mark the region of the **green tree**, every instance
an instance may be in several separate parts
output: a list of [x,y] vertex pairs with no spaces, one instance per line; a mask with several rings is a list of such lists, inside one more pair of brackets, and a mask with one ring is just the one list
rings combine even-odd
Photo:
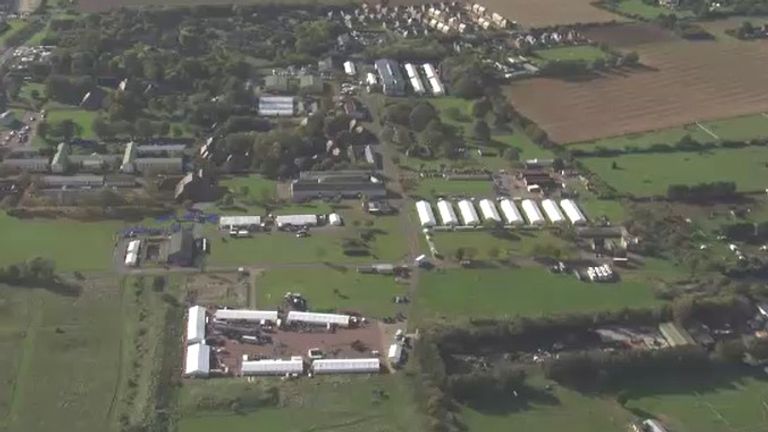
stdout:
[[491,137],[491,133],[490,128],[487,123],[483,120],[478,119],[474,122],[472,130],[472,134],[474,139],[484,144],[489,142]]
[[482,98],[475,101],[472,106],[472,113],[474,117],[480,119],[484,119],[487,115],[493,108],[492,103],[486,98]]
[[409,115],[409,124],[412,129],[418,132],[424,131],[432,120],[437,119],[437,110],[430,104],[426,102],[420,102],[411,111]]

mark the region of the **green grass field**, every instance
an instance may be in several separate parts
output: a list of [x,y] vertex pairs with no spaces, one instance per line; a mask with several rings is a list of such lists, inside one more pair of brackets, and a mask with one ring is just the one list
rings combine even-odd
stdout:
[[360,274],[353,269],[330,267],[324,268],[300,269],[278,269],[268,270],[256,277],[257,307],[262,308],[270,308],[282,305],[283,295],[287,292],[301,292],[308,301],[312,310],[351,310],[359,312],[365,316],[380,318],[394,315],[399,309],[392,300],[394,296],[406,294],[407,286],[396,283],[393,276]]
[[89,111],[75,108],[69,109],[59,109],[57,108],[48,110],[47,121],[51,124],[55,124],[67,119],[73,121],[76,126],[76,136],[85,139],[93,139],[97,137],[93,131],[92,124],[94,120],[99,114],[95,111]]
[[679,17],[689,17],[694,16],[692,12],[685,10],[679,10],[671,11],[670,9],[658,6],[648,4],[641,0],[620,0],[616,5],[616,9],[620,12],[628,14],[636,15],[644,19],[651,20],[657,18],[659,14],[668,14],[674,12]]
[[521,268],[517,269],[445,270],[422,274],[417,298],[414,306],[420,316],[454,318],[458,316],[468,317],[515,316],[538,316],[544,314],[571,312],[585,312],[633,307],[638,308],[652,306],[658,303],[650,288],[643,283],[631,281],[603,284],[581,282],[571,275],[553,274],[541,268]]
[[9,38],[13,35],[17,33],[25,28],[29,25],[28,21],[20,19],[13,20],[9,20],[7,24],[11,27],[0,35],[0,46],[4,46]]
[[448,180],[441,178],[426,178],[419,181],[419,185],[415,192],[419,196],[426,198],[435,198],[449,196],[474,197],[491,197],[495,196],[492,189],[492,184],[489,179],[483,180]]
[[0,230],[3,234],[3,242],[14,247],[5,247],[0,256],[0,265],[6,265],[23,261],[39,256],[55,260],[57,270],[66,271],[106,270],[112,267],[112,251],[114,243],[114,235],[121,226],[120,222],[100,222],[86,223],[63,219],[44,219],[20,220],[0,212]]
[[[254,430],[294,432],[323,431],[354,432],[360,431],[381,432],[414,432],[422,430],[423,420],[411,398],[409,385],[402,377],[394,375],[374,376],[348,376],[304,378],[299,380],[281,383],[275,378],[274,382],[280,385],[280,407],[259,408],[254,412],[235,414],[231,412],[198,412],[193,408],[187,409],[178,425],[178,432],[204,432],[214,430],[225,430],[229,432],[250,432]],[[211,395],[227,391],[226,386],[252,385],[244,381],[224,380],[186,382],[182,390],[182,407],[191,391],[210,388]],[[383,392],[383,397],[377,395],[377,391]]]
[[463,232],[438,232],[434,234],[433,241],[439,253],[446,259],[453,260],[457,248],[472,249],[476,252],[475,260],[489,260],[504,259],[531,255],[537,246],[546,246],[560,249],[565,256],[573,253],[573,246],[559,239],[547,232],[519,231],[510,232],[506,230],[502,236],[489,231],[467,231]]
[[43,290],[0,286],[0,346],[4,347],[0,353],[0,383],[0,430],[11,432],[76,430],[87,432],[116,431],[112,410],[117,388],[121,338],[121,298],[118,287],[107,283],[103,286],[87,287],[79,297],[66,297]]
[[714,136],[695,124],[671,128],[612,137],[587,142],[573,143],[573,149],[578,150],[592,151],[599,147],[610,149],[620,149],[629,147],[646,148],[656,144],[664,144],[673,145],[686,135],[690,135],[694,139],[703,143],[708,143],[717,141],[716,135],[719,139],[737,141],[768,137],[768,117],[761,114],[755,114],[747,116],[700,122],[702,126],[714,134]]
[[569,46],[537,50],[533,53],[540,58],[542,63],[550,61],[566,61],[581,60],[589,62],[592,62],[599,59],[606,59],[606,54],[600,49],[590,45],[584,45],[580,46]]
[[[620,192],[641,196],[665,195],[669,184],[682,184],[693,185],[701,182],[724,181],[735,182],[739,191],[763,191],[766,187],[768,149],[764,147],[749,147],[738,149],[720,149],[699,153],[682,152],[657,154],[633,154],[607,158],[585,158],[581,160],[587,167]],[[617,165],[617,169],[611,168],[614,161]]]
[[672,432],[712,432],[733,431],[768,432],[768,417],[766,413],[768,401],[768,387],[765,379],[739,376],[723,373],[714,375],[711,380],[674,379],[658,380],[634,384],[628,388],[629,398],[627,409],[647,413],[661,420]]

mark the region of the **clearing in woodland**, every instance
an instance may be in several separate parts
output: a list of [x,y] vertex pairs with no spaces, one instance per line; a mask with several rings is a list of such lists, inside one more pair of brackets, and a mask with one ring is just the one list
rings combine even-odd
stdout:
[[768,62],[768,45],[724,39],[719,41],[691,42],[682,40],[625,46],[638,52],[644,67],[620,73],[612,73],[590,81],[572,82],[561,80],[540,78],[515,82],[507,87],[506,93],[515,107],[542,127],[555,142],[570,143],[670,127],[702,121],[768,111],[768,93],[761,91],[766,77],[765,66]]

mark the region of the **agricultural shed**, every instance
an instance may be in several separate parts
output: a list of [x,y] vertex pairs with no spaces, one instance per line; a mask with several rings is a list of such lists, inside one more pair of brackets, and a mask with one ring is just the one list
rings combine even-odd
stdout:
[[409,80],[413,89],[414,93],[418,95],[422,95],[425,93],[425,89],[417,69],[414,65],[410,63],[406,63],[404,66]]
[[439,200],[437,204],[438,210],[442,221],[442,225],[458,225],[459,222],[452,205],[449,201],[445,200]]
[[237,228],[242,228],[252,226],[257,226],[261,224],[261,216],[221,216],[219,220],[219,228],[223,230],[229,230]]
[[348,327],[352,316],[347,315],[323,313],[306,312],[294,311],[290,311],[287,316],[286,322],[290,324],[295,322],[316,325],[335,325],[343,327]]
[[185,368],[185,376],[190,377],[208,377],[210,370],[210,347],[203,343],[197,343],[188,346],[187,348]]
[[391,365],[398,365],[402,362],[403,348],[402,344],[398,343],[393,343],[389,348],[387,357]]
[[573,225],[578,225],[585,224],[587,221],[585,216],[574,201],[570,199],[564,199],[560,201],[560,205],[568,218]]
[[271,359],[248,361],[243,361],[242,364],[241,371],[242,375],[274,375],[297,374],[302,374],[304,371],[304,364],[301,357],[297,357],[289,360]]
[[470,200],[462,200],[458,202],[458,205],[464,225],[468,225],[469,226],[474,225],[478,225],[480,222],[479,218],[473,204]]
[[421,200],[416,202],[416,208],[420,222],[422,227],[432,227],[436,225],[436,221],[434,213],[429,202]]
[[489,199],[484,199],[479,202],[479,206],[484,220],[492,220],[496,222],[502,222],[500,215],[493,201]]
[[554,200],[550,199],[544,199],[541,203],[545,213],[547,217],[551,222],[555,224],[559,224],[565,222],[565,218],[563,214],[560,210],[557,204]]
[[202,307],[197,305],[190,307],[188,310],[187,325],[187,344],[193,344],[205,341],[206,310]]
[[278,318],[278,311],[262,310],[234,309],[218,309],[213,314],[215,319],[220,320],[233,320],[256,321],[267,321],[276,322]]
[[521,205],[523,210],[530,225],[541,225],[545,223],[544,218],[538,206],[535,201],[528,199],[522,201]]
[[316,215],[308,214],[304,214],[302,215],[281,215],[275,217],[275,222],[278,227],[287,226],[287,225],[296,226],[315,226],[319,223]]
[[506,198],[501,200],[499,205],[507,223],[511,225],[519,225],[524,224],[524,220],[520,212],[514,202]]
[[379,76],[382,87],[383,93],[388,96],[401,96],[405,94],[405,82],[401,73],[399,64],[396,61],[388,59],[380,59],[375,62],[374,66]]
[[380,360],[377,358],[363,358],[359,359],[322,359],[313,361],[312,366],[312,371],[316,374],[349,373],[370,373],[379,372],[380,368]]

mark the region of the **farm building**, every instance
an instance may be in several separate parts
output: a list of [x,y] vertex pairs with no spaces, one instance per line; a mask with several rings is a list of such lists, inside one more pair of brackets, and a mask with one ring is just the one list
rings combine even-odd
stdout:
[[401,96],[405,94],[405,82],[400,70],[400,67],[398,63],[389,59],[380,59],[375,62],[374,66],[379,76],[383,93],[388,96]]
[[437,74],[436,70],[432,64],[427,63],[422,66],[425,73],[425,75],[430,86],[431,92],[434,96],[442,96],[446,93],[443,85],[440,79]]
[[425,89],[417,69],[414,65],[410,63],[406,63],[404,66],[410,83],[413,90],[416,95],[422,95],[425,93]]
[[481,222],[480,221],[478,215],[474,207],[474,204],[469,200],[462,200],[458,202],[459,209],[464,225],[470,226],[477,225]]
[[585,216],[574,201],[570,199],[564,199],[560,201],[560,205],[565,213],[570,222],[574,225],[578,225],[585,224],[587,221]]
[[247,216],[221,216],[219,220],[219,227],[221,230],[246,229],[253,227],[257,227],[261,225],[261,216]]
[[71,154],[67,156],[68,163],[70,167],[76,170],[81,170],[91,172],[101,172],[107,170],[111,170],[111,167],[115,166],[119,166],[122,156],[118,154],[94,154],[82,155],[73,155]]
[[215,320],[231,320],[254,321],[260,322],[263,321],[276,322],[278,318],[278,312],[269,310],[259,310],[237,309],[217,309],[213,315]]
[[298,374],[302,374],[304,371],[304,364],[301,357],[295,357],[289,360],[271,359],[248,361],[243,361],[242,364],[241,371],[242,375],[275,375]]
[[493,201],[489,199],[484,199],[479,202],[480,209],[484,220],[490,220],[501,223],[502,221],[501,217]]
[[182,156],[184,153],[187,146],[183,144],[163,144],[159,145],[141,145],[136,147],[136,153],[138,157],[149,156]]
[[545,223],[545,220],[538,206],[535,201],[528,199],[522,201],[521,205],[527,219],[530,225],[541,225]]
[[328,223],[333,226],[341,226],[343,225],[343,221],[340,215],[336,213],[332,213],[328,215]]
[[524,224],[524,220],[520,212],[514,202],[510,200],[505,198],[500,201],[499,205],[504,216],[506,223],[512,225],[519,225]]
[[403,358],[403,345],[399,343],[393,343],[389,348],[387,358],[391,365],[396,366],[402,362]]
[[296,101],[295,97],[289,96],[263,96],[259,98],[258,105],[258,113],[262,116],[269,116],[273,117],[278,116],[294,116],[296,113]]
[[313,361],[312,366],[312,370],[314,374],[352,373],[377,373],[380,369],[380,360],[377,358],[364,358],[362,359],[322,359]]
[[334,325],[344,327],[349,327],[351,316],[347,315],[323,313],[291,311],[287,314],[286,323],[302,323],[314,325]]
[[316,215],[306,214],[302,215],[281,215],[275,217],[275,223],[278,227],[289,226],[314,226],[318,225],[318,219]]
[[136,157],[136,151],[137,145],[131,141],[126,146],[123,155],[122,162],[120,167],[120,171],[127,174],[132,174],[135,170],[134,161]]
[[191,307],[188,310],[187,325],[187,344],[193,344],[206,341],[205,340],[206,313],[205,308],[196,305]]
[[555,224],[559,224],[565,222],[565,218],[563,214],[560,210],[557,204],[554,200],[548,199],[544,199],[541,203],[543,209],[547,217],[551,222]]
[[169,238],[167,260],[169,264],[181,266],[190,266],[193,264],[195,252],[195,237],[192,229],[188,228],[184,228],[172,234]]
[[41,172],[45,172],[49,171],[49,158],[32,157],[34,158],[7,158],[2,161],[2,165],[3,167],[13,171]]
[[387,194],[386,188],[383,182],[369,172],[365,171],[345,171],[323,172],[310,171],[301,173],[299,179],[293,181],[290,186],[292,199],[296,201],[304,201],[317,198],[330,197],[357,198],[364,195],[370,199],[376,199],[385,198]]
[[537,170],[527,170],[522,173],[522,178],[528,191],[541,190],[547,190],[555,188],[558,185],[549,173]]
[[647,419],[642,422],[642,424],[648,432],[669,432],[658,420],[654,419]]
[[147,158],[136,158],[133,163],[135,170],[140,173],[162,173],[164,174],[179,173],[183,172],[183,159],[180,157],[149,157]]
[[304,74],[299,77],[298,83],[299,91],[303,94],[318,94],[323,92],[324,85],[322,80],[319,76],[311,74]]
[[203,343],[195,343],[187,347],[185,370],[185,376],[190,377],[208,377],[210,370],[210,347]]
[[430,203],[424,200],[416,202],[416,208],[420,222],[422,227],[432,227],[436,225],[436,221],[435,216],[431,207]]
[[353,61],[345,61],[343,64],[344,71],[346,75],[353,77],[357,75],[357,69]]
[[691,335],[685,329],[673,322],[667,322],[659,325],[659,330],[669,344],[669,345],[673,347],[690,345],[694,345],[695,342]]
[[452,205],[449,201],[440,199],[437,204],[438,210],[441,218],[442,224],[446,226],[453,225],[458,225],[459,221],[455,213]]
[[140,248],[141,240],[133,240],[128,243],[126,251],[126,255],[125,257],[124,264],[129,267],[134,267],[138,265],[138,259]]
[[216,180],[207,174],[202,168],[193,172],[189,172],[176,184],[174,192],[174,198],[178,201],[186,200],[199,201],[209,201],[214,199],[219,196],[220,192],[218,188]]
[[40,180],[42,188],[93,188],[102,187],[104,184],[104,177],[99,175],[76,175],[72,176],[58,175],[48,175],[44,176],[41,176]]

